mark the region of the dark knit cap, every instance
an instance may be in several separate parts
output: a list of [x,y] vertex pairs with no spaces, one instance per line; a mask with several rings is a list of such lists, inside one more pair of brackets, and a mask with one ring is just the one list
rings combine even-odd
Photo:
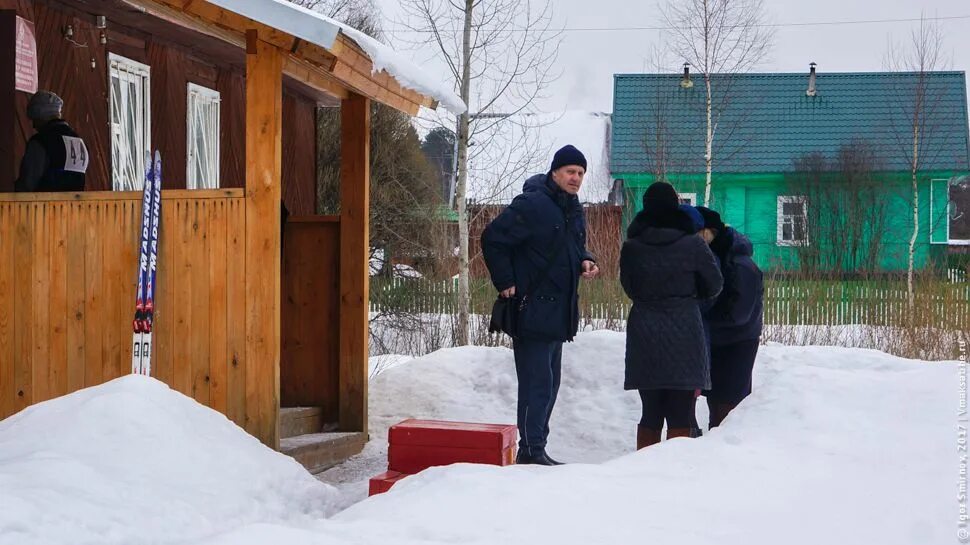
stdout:
[[700,213],[704,220],[704,224],[705,228],[714,229],[718,231],[723,231],[726,226],[722,220],[719,213],[706,207],[698,206],[696,208]]
[[656,182],[649,186],[643,198],[643,209],[647,214],[658,213],[664,211],[674,211],[678,209],[679,203],[679,199],[675,189],[669,183],[663,182]]
[[694,232],[697,232],[704,228],[705,224],[703,216],[700,213],[694,206],[687,204],[681,204],[678,208],[690,218]]
[[564,166],[571,165],[576,165],[581,166],[585,171],[587,168],[587,162],[585,156],[578,149],[571,145],[567,145],[556,151],[550,168],[550,172],[558,169]]
[[52,92],[44,90],[38,90],[31,98],[28,103],[27,110],[28,119],[37,120],[43,120],[52,119],[60,117],[63,105],[63,101],[59,96]]

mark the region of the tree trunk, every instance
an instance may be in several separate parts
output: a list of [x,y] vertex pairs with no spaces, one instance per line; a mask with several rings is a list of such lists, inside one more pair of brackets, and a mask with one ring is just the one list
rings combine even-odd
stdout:
[[712,181],[713,137],[712,114],[712,100],[711,79],[710,74],[705,74],[706,98],[706,128],[705,151],[705,168],[706,176],[704,206],[711,207],[711,202]]
[[[467,158],[469,127],[469,111],[467,110],[458,117],[457,182],[455,196],[458,217],[459,233],[459,269],[457,323],[454,342],[458,346],[468,345],[469,340],[470,289],[469,280],[469,219],[467,213],[466,193],[467,181]],[[467,107],[470,103],[470,93],[471,29],[474,0],[466,0],[465,5],[462,51],[462,78],[460,84],[460,94]]]
[[710,49],[711,45],[711,13],[707,0],[703,1],[704,16],[704,75],[706,95],[706,127],[705,150],[705,187],[704,206],[711,208],[713,144],[712,107],[712,93],[711,76],[712,66]]
[[915,271],[915,248],[919,233],[919,205],[918,182],[919,148],[919,124],[918,122],[914,124],[913,154],[912,157],[912,167],[911,171],[912,179],[913,211],[913,229],[909,244],[908,255],[907,288],[909,306],[911,313],[915,305],[914,275]]
[[913,210],[913,228],[912,235],[909,242],[908,257],[907,289],[909,305],[911,312],[915,304],[914,276],[915,270],[915,248],[919,233],[919,201],[917,177],[917,171],[913,168],[912,174]]

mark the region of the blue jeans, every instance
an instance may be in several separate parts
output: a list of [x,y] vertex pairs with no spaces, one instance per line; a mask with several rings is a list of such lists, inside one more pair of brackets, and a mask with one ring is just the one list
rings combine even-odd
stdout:
[[513,344],[518,384],[517,423],[520,438],[519,443],[519,450],[531,456],[544,450],[549,433],[549,421],[560,388],[562,345],[561,341],[550,342],[525,339],[515,339]]

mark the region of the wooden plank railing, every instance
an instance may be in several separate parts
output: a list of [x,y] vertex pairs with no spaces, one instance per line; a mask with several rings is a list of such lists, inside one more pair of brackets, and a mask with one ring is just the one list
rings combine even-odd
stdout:
[[[129,374],[141,207],[141,192],[95,192],[72,194],[0,194],[0,418],[7,417],[28,405]],[[245,197],[242,189],[163,192],[159,265],[157,276],[155,346],[152,375],[181,392],[224,413],[241,426],[247,426],[247,362],[245,358]]]

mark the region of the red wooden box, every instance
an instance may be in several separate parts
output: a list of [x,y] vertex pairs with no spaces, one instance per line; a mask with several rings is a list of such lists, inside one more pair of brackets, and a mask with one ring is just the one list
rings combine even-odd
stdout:
[[371,496],[388,491],[395,483],[410,475],[394,471],[388,471],[386,472],[371,478],[369,482],[369,496]]
[[389,470],[412,474],[417,473],[430,467],[448,465],[456,463],[472,463],[504,466],[513,464],[517,450],[514,445],[501,450],[460,448],[404,445],[392,444],[389,448]]
[[471,423],[442,421],[409,419],[390,427],[388,438],[390,445],[402,445],[494,450],[502,451],[514,445],[517,437],[516,425]]

